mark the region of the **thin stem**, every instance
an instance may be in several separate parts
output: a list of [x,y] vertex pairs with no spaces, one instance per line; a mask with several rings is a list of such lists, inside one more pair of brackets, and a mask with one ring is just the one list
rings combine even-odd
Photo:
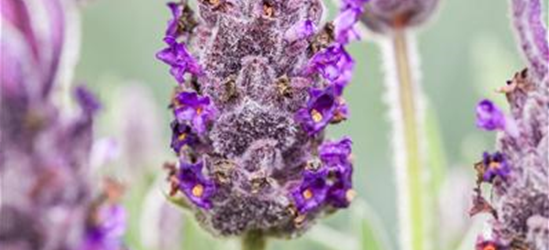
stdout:
[[267,245],[266,239],[262,232],[258,231],[250,231],[243,236],[242,241],[242,250],[265,250]]
[[403,247],[414,250],[425,250],[424,227],[423,204],[422,185],[421,181],[422,175],[422,165],[420,155],[420,148],[418,132],[418,110],[411,66],[410,58],[405,30],[401,29],[395,32],[393,39],[393,45],[398,83],[398,98],[401,112],[400,113],[403,124],[403,142],[405,149],[405,169],[399,169],[406,172],[402,176],[407,179],[398,185],[407,185],[401,190],[408,193],[400,195],[406,199],[405,203],[408,207],[404,209],[400,209],[401,213],[407,213],[400,215],[402,232],[408,233],[407,238],[410,242],[403,244],[409,244],[411,245]]

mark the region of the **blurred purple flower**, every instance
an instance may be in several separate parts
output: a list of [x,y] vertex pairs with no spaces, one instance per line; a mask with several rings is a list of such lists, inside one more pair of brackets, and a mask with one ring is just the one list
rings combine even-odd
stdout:
[[503,154],[499,152],[495,152],[493,155],[487,152],[484,152],[483,157],[483,163],[486,169],[483,177],[484,181],[489,182],[493,182],[494,178],[498,177],[505,181],[509,175],[511,170]]
[[504,130],[505,128],[505,117],[503,113],[494,103],[489,100],[482,100],[477,106],[476,112],[477,120],[477,126],[486,130],[497,130],[495,129]]
[[[61,89],[67,75],[71,75],[73,69],[71,41],[79,41],[71,32],[77,27],[68,27],[77,23],[76,2],[69,0],[27,0],[21,1],[1,0],[2,37],[0,43],[2,50],[0,85],[0,133],[2,134],[0,160],[0,174],[2,178],[2,198],[0,202],[0,248],[5,249],[50,249],[80,249],[86,240],[86,219],[90,214],[90,207],[97,193],[93,189],[89,165],[91,148],[93,140],[93,118],[100,105],[96,98],[83,87],[78,87],[72,93],[82,112],[78,113],[67,113],[54,103],[54,90]],[[120,249],[122,239],[118,238],[112,245],[118,247],[110,249]],[[104,223],[111,223],[105,218]]]

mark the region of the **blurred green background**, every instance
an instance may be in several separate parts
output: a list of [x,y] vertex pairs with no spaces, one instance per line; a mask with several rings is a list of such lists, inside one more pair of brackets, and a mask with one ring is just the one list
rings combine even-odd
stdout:
[[[439,172],[434,177],[450,191],[441,192],[441,211],[433,211],[432,217],[438,224],[435,231],[452,234],[436,244],[442,247],[459,245],[467,226],[466,210],[447,212],[448,201],[468,202],[467,183],[475,178],[471,164],[478,160],[483,150],[493,148],[493,135],[476,130],[474,123],[475,105],[481,98],[488,97],[503,104],[503,97],[492,91],[523,67],[510,28],[506,1],[442,0],[435,18],[427,25],[416,32],[420,54],[421,82],[428,98],[429,108],[428,134],[432,145],[430,158],[438,165]],[[169,112],[165,108],[175,83],[168,73],[168,67],[155,59],[154,55],[163,45],[161,40],[170,15],[162,0],[98,0],[89,4],[83,13],[82,50],[76,78],[84,81],[97,92],[108,110],[117,110],[118,101],[129,93],[121,90],[122,86],[140,85],[151,96],[158,107],[153,115],[142,112],[143,119],[153,119],[159,128],[158,139],[161,145],[154,149],[162,155],[148,162],[151,173],[162,174],[161,166],[164,160],[174,160],[169,150]],[[344,94],[351,108],[351,119],[341,125],[330,127],[328,136],[336,138],[348,134],[354,139],[355,183],[361,201],[369,203],[355,206],[350,210],[344,210],[324,220],[321,227],[305,237],[292,242],[276,241],[271,249],[346,249],[344,240],[355,239],[360,248],[367,248],[369,239],[364,228],[347,222],[373,217],[387,230],[386,245],[376,249],[397,249],[396,239],[398,234],[391,145],[387,106],[383,101],[384,91],[382,62],[379,46],[368,36],[361,42],[355,42],[349,50],[357,62],[353,82]],[[181,237],[184,249],[213,249],[215,244],[206,242],[210,238],[196,229],[192,222],[185,221],[185,237]],[[138,215],[132,214],[129,244],[133,249],[148,249],[146,244],[141,243],[143,221]],[[103,136],[116,136],[110,125],[126,118],[112,111],[100,117],[99,134]],[[146,188],[130,186],[136,190],[128,199],[132,212],[138,214]],[[447,173],[461,172],[462,180],[452,181]],[[460,219],[464,225],[455,226],[448,214]],[[234,243],[223,241],[221,249],[229,249]],[[336,9],[329,1],[330,18],[336,13]],[[363,214],[364,206],[370,206],[372,213]],[[374,227],[375,235],[383,235],[380,228]],[[450,190],[458,188],[457,194]]]

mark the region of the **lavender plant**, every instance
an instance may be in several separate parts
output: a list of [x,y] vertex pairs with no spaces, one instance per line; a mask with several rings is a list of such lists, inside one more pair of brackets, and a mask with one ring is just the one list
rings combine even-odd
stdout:
[[125,212],[118,203],[121,188],[111,180],[102,192],[94,191],[88,164],[92,141],[93,119],[100,107],[99,101],[84,87],[75,87],[73,96],[78,104],[78,110],[70,112],[61,104],[63,85],[70,77],[76,51],[72,50],[72,42],[79,37],[75,33],[78,22],[75,1],[63,0],[25,0],[19,1],[1,0],[1,19],[3,31],[0,44],[2,50],[0,84],[0,130],[1,136],[0,173],[2,184],[0,207],[0,249],[62,249],[109,250],[122,249],[121,237],[125,226]]
[[170,104],[174,117],[171,127],[173,133],[171,147],[179,158],[178,164],[168,164],[171,199],[191,209],[202,226],[215,235],[228,236],[243,235],[244,249],[262,249],[265,245],[265,236],[294,237],[305,231],[318,217],[348,206],[355,194],[352,188],[351,138],[345,138],[334,141],[325,140],[324,131],[329,124],[336,124],[348,118],[348,110],[342,95],[352,75],[354,63],[344,46],[358,36],[353,27],[362,13],[364,0],[345,0],[340,14],[333,22],[321,23],[324,8],[320,0],[197,0],[197,14],[186,1],[168,3],[173,16],[169,22],[164,39],[167,47],[157,54],[157,58],[169,65],[171,74],[178,83]]
[[[511,0],[511,15],[516,37],[527,63],[527,68],[517,73],[499,91],[505,94],[511,113],[507,115],[489,100],[482,100],[477,107],[477,125],[480,129],[497,132],[497,144],[494,152],[484,152],[481,161],[474,166],[478,174],[471,215],[484,212],[492,215],[488,230],[479,236],[476,248],[480,250],[495,249],[545,250],[549,248],[549,141],[549,48],[546,28],[542,20],[542,3],[537,0]],[[481,188],[482,184],[490,186],[490,196],[486,199]]]

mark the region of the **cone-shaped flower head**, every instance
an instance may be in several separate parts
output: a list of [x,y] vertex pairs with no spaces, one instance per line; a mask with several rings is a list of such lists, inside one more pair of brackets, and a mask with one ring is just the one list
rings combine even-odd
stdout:
[[[490,249],[526,249],[545,250],[549,249],[549,148],[549,79],[548,75],[549,51],[546,36],[546,29],[541,18],[541,2],[537,0],[512,0],[512,15],[518,38],[528,63],[528,68],[515,74],[500,91],[506,95],[511,111],[509,115],[505,114],[489,101],[482,101],[477,108],[477,126],[487,130],[497,130],[498,138],[495,154],[484,153],[481,161],[475,165],[478,175],[477,186],[472,213],[489,212],[494,216],[491,226],[496,242],[482,243]],[[481,196],[480,186],[483,182],[493,186],[490,201]]]
[[71,59],[70,42],[78,38],[71,37],[68,26],[76,23],[75,2],[67,0],[2,0],[0,12],[2,27],[1,45],[2,51],[0,70],[0,144],[0,175],[2,179],[2,198],[0,202],[0,249],[40,250],[45,249],[61,249],[114,250],[121,249],[121,235],[124,225],[121,208],[105,208],[104,198],[93,198],[97,193],[92,190],[88,166],[92,141],[92,124],[94,115],[100,108],[99,100],[83,87],[77,87],[72,94],[78,107],[74,113],[67,112],[54,103],[54,93],[59,89],[65,74],[71,74]]
[[170,72],[178,83],[170,106],[174,112],[172,147],[179,159],[177,165],[169,165],[172,198],[180,198],[189,203],[203,226],[218,235],[239,235],[252,230],[275,236],[289,236],[303,231],[321,214],[348,206],[354,195],[352,188],[351,140],[347,138],[334,142],[324,140],[324,131],[327,126],[345,120],[348,116],[348,110],[342,96],[345,87],[351,79],[354,61],[344,48],[347,43],[357,38],[354,26],[362,13],[362,1],[345,3],[335,22],[321,23],[323,8],[321,0],[197,0],[198,10],[192,10],[185,1],[167,4],[172,13],[164,39],[166,46],[156,57],[170,66]]

